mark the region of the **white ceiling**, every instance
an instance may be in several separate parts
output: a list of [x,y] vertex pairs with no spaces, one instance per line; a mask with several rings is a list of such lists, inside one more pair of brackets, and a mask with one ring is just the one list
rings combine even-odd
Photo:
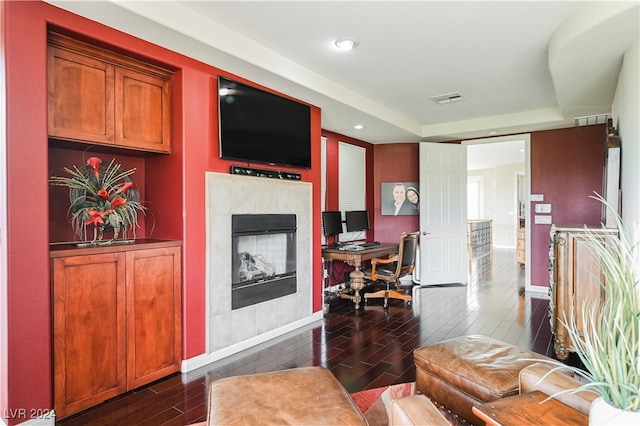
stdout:
[[520,164],[524,170],[525,158],[525,141],[521,139],[514,139],[514,140],[498,142],[467,145],[467,170],[479,170],[511,165]]
[[[276,1],[69,1],[51,0],[53,4],[316,105],[322,109],[322,128],[373,143],[436,141],[485,137],[493,130],[497,135],[574,126],[574,116],[609,113],[624,51],[638,38],[639,2],[589,1]],[[352,52],[338,52],[331,43],[338,37],[354,37],[360,43]],[[437,106],[429,97],[459,91],[465,101]],[[361,130],[353,130],[355,123],[366,126]]]

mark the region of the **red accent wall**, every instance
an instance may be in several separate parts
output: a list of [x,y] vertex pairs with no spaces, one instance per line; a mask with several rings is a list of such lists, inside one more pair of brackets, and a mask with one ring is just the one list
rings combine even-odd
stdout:
[[[601,203],[590,198],[595,192],[602,193],[604,156],[605,125],[589,126],[537,132],[531,133],[531,194],[544,194],[544,202],[552,205],[552,222],[557,225],[586,225],[599,227],[601,222]],[[548,268],[548,248],[551,225],[534,224],[534,207],[535,203],[531,203],[531,284],[539,286],[548,286],[549,281]]]
[[375,233],[377,241],[397,243],[402,232],[413,232],[420,229],[419,216],[381,216],[381,206],[384,201],[381,192],[381,182],[419,182],[419,143],[396,143],[389,144],[374,145],[375,158],[374,165],[374,205],[376,228]]
[[366,192],[365,196],[366,204],[366,208],[370,213],[370,226],[373,231],[368,233],[368,241],[374,241],[376,237],[376,226],[375,217],[372,213],[375,207],[374,202],[374,189],[375,185],[374,168],[374,145],[367,142],[325,130],[322,130],[322,134],[327,140],[327,163],[326,167],[327,183],[325,199],[326,206],[322,210],[339,210],[339,150],[338,146],[339,142],[347,143],[365,148],[366,152],[366,174],[365,178]]
[[[172,93],[173,153],[140,159],[118,158],[124,162],[141,165],[135,177],[144,188],[145,197],[158,213],[152,227],[147,217],[143,232],[154,237],[178,239],[183,242],[183,358],[188,359],[203,353],[205,348],[205,282],[204,175],[206,171],[227,172],[231,162],[219,160],[216,103],[216,78],[220,70],[41,2],[4,2],[3,29],[5,41],[7,115],[7,225],[6,235],[8,258],[7,281],[0,290],[8,299],[6,347],[0,348],[0,411],[4,414],[15,408],[34,409],[51,408],[51,323],[48,244],[58,238],[48,227],[49,186],[47,181],[50,174],[70,162],[76,154],[50,152],[47,137],[46,37],[49,24],[118,50],[162,64],[175,71]],[[599,221],[600,207],[585,199],[591,191],[601,189],[601,174],[595,166],[601,162],[596,152],[603,139],[603,129],[581,128],[532,134],[532,176],[544,176],[542,181],[533,180],[532,192],[545,193],[545,200],[550,200],[557,218],[578,217],[591,224]],[[396,241],[401,231],[418,229],[418,217],[380,217],[380,183],[388,181],[418,181],[418,144],[374,145],[325,131],[328,140],[329,179],[327,208],[337,207],[337,144],[340,140],[367,148],[367,208],[372,212],[373,240]],[[302,180],[313,183],[314,223],[314,241],[320,241],[320,110],[314,107],[312,111],[312,169],[301,171]],[[543,229],[536,229],[533,236],[534,252],[533,273],[541,285],[546,285],[544,253],[548,238]],[[314,312],[321,310],[321,244],[314,247]],[[7,424],[16,424],[20,419],[6,419]]]
[[[205,353],[205,171],[228,172],[231,162],[218,159],[217,74],[230,75],[210,66],[41,2],[3,2],[7,93],[7,152],[8,220],[7,239],[8,259],[7,282],[0,290],[8,299],[6,347],[1,348],[0,381],[0,411],[4,415],[17,408],[32,409],[51,408],[52,399],[51,354],[51,321],[48,242],[68,239],[66,215],[53,199],[49,226],[49,175],[62,175],[61,168],[82,162],[82,153],[64,148],[49,148],[47,133],[46,42],[48,27],[68,33],[123,53],[151,61],[175,71],[172,89],[172,154],[134,157],[118,153],[115,158],[126,167],[138,167],[135,177],[150,210],[138,235],[182,240],[183,320],[183,360]],[[303,181],[313,183],[314,223],[314,241],[320,241],[320,109],[312,106],[312,169],[277,168],[301,173]],[[314,312],[321,311],[321,247],[314,247]],[[90,154],[111,158],[94,146]],[[6,419],[7,424],[15,424],[26,419]]]

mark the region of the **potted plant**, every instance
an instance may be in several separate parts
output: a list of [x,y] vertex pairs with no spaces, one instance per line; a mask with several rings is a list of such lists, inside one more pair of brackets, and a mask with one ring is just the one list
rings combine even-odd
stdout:
[[[113,243],[118,237],[121,231],[125,235],[134,227],[138,227],[137,214],[139,210],[144,212],[144,208],[140,202],[139,193],[131,176],[136,169],[125,170],[113,160],[105,165],[99,157],[90,157],[82,167],[64,168],[70,177],[50,177],[50,184],[54,185],[67,186],[69,190],[71,203],[69,209],[72,227],[80,238],[84,238],[86,225],[93,225],[93,234],[92,245]],[[106,228],[113,229],[113,237],[108,240],[103,240],[103,234]]]
[[[585,369],[567,366],[561,363],[554,370],[567,368],[586,379],[586,383],[572,392],[583,390],[594,392],[600,396],[591,405],[589,416],[590,424],[640,425],[640,291],[639,276],[640,261],[638,233],[636,228],[632,239],[619,214],[599,195],[594,197],[603,203],[616,219],[619,236],[610,233],[603,237],[587,231],[588,246],[600,262],[604,278],[602,299],[585,303],[581,312],[572,312],[569,318],[560,319],[565,326],[573,344],[573,348]],[[582,333],[578,332],[578,318],[582,323]]]

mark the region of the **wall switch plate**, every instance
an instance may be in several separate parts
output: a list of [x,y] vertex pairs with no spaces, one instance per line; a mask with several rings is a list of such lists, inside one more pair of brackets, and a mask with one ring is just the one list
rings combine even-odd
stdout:
[[537,224],[552,224],[552,216],[546,215],[535,215],[534,218],[534,223]]
[[542,194],[531,194],[530,197],[530,201],[533,202],[540,202],[544,201],[544,195]]
[[551,204],[536,204],[535,207],[535,213],[551,213]]

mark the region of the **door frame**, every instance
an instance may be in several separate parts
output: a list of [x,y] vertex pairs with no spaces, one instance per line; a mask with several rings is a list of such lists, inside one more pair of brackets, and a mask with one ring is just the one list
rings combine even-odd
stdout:
[[531,286],[531,231],[532,229],[530,209],[531,205],[530,199],[531,193],[531,160],[530,156],[531,134],[529,133],[511,135],[478,139],[463,140],[461,143],[467,147],[470,145],[496,143],[517,140],[524,140],[525,150],[525,242],[525,291],[533,291],[546,293],[547,288],[542,286]]

